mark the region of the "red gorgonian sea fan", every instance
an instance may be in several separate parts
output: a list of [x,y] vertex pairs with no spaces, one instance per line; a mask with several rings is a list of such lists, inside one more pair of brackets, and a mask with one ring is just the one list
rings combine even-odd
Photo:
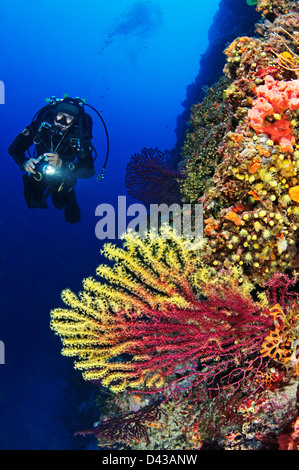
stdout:
[[185,391],[191,391],[197,388],[211,396],[222,389],[234,393],[247,380],[249,387],[258,371],[262,369],[266,361],[261,357],[260,350],[263,339],[273,324],[272,319],[263,313],[260,307],[249,298],[244,297],[239,291],[220,285],[217,292],[211,293],[207,300],[192,299],[192,308],[184,309],[170,308],[167,312],[144,310],[145,317],[139,321],[132,321],[124,316],[120,322],[123,326],[122,341],[131,342],[131,346],[127,352],[138,358],[134,364],[135,374],[141,376],[146,372],[152,376],[147,382],[146,393],[162,392],[167,395],[180,395]]
[[290,278],[290,277],[283,273],[275,273],[265,284],[267,291],[268,300],[271,305],[279,304],[281,308],[285,311],[288,307],[292,306],[295,301],[298,305],[299,299],[299,294],[296,290],[297,277]]
[[203,266],[196,250],[187,250],[183,239],[174,237],[169,231],[166,238],[151,236],[144,240],[127,233],[124,250],[108,243],[105,247],[105,255],[116,264],[112,267],[101,265],[97,272],[106,282],[100,282],[90,278],[84,279],[84,292],[77,296],[69,290],[63,291],[63,299],[69,308],[53,310],[51,326],[62,339],[64,355],[77,357],[76,368],[82,370],[85,379],[104,385],[117,393],[127,389],[153,393],[160,391],[166,394],[180,393],[184,390],[205,389],[213,393],[220,389],[235,391],[248,378],[261,369],[266,361],[259,352],[264,339],[273,323],[272,318],[261,304],[254,301],[244,286],[239,286],[236,273],[220,272],[216,280],[207,268]]
[[126,168],[125,183],[129,195],[147,205],[152,203],[166,203],[164,204],[180,203],[180,194],[178,180],[185,178],[180,172],[173,168],[167,160],[167,155],[157,148],[143,148],[140,154],[137,153],[132,156]]

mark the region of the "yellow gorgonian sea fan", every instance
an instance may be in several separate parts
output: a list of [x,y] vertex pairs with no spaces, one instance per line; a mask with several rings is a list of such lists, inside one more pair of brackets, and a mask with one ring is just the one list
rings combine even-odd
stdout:
[[[239,287],[240,269],[232,268],[230,272],[223,270],[215,275],[215,271],[203,265],[199,249],[190,249],[195,247],[184,239],[175,236],[171,230],[156,236],[150,234],[146,239],[142,239],[131,233],[126,233],[122,249],[112,244],[106,244],[103,251],[105,256],[112,262],[112,266],[100,265],[96,272],[103,280],[88,278],[83,281],[84,290],[78,295],[67,289],[62,292],[62,299],[69,308],[56,308],[51,313],[51,327],[61,338],[63,344],[62,355],[75,357],[75,367],[81,370],[85,379],[101,383],[115,392],[122,391],[127,388],[143,388],[162,387],[165,378],[187,364],[213,350],[215,344],[220,344],[218,339],[230,329],[229,322],[233,315],[226,316],[227,297],[233,305],[246,305],[242,312],[248,309],[259,310],[252,306],[250,295],[250,285],[245,282]],[[215,305],[223,305],[218,315],[218,307],[204,306],[203,299],[218,295]],[[205,317],[208,310],[210,317]]]
[[[142,318],[151,311],[161,311],[165,315],[171,315],[171,308],[190,308],[195,292],[195,278],[201,265],[197,250],[186,249],[186,240],[177,237],[170,231],[158,237],[151,234],[145,239],[138,238],[134,233],[126,233],[122,249],[110,243],[104,246],[103,254],[114,263],[112,267],[100,265],[96,272],[103,280],[97,280],[91,277],[83,280],[84,291],[77,295],[67,288],[62,293],[62,299],[68,308],[56,308],[51,313],[51,328],[60,336],[63,346],[62,355],[76,357],[75,367],[83,371],[83,377],[88,380],[98,381],[116,391],[122,390],[129,386],[136,387],[144,382],[147,371],[137,371],[133,362],[139,361],[137,348],[135,355],[128,360],[120,359],[120,355],[131,354],[137,341],[125,336],[126,319]],[[156,375],[147,378],[152,382],[162,383],[158,370]]]

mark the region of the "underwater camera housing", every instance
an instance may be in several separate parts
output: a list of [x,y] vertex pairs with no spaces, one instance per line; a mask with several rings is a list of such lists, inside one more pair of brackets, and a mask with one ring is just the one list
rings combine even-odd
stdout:
[[46,176],[51,176],[57,173],[57,169],[52,165],[51,165],[48,163],[49,159],[46,155],[42,155],[37,158],[38,170],[40,172]]

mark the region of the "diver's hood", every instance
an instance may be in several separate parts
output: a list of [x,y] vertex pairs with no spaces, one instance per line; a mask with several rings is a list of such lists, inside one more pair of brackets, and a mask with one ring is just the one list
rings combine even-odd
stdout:
[[74,117],[75,118],[79,115],[79,111],[78,107],[70,103],[64,103],[62,102],[57,105],[55,109],[55,114],[57,114],[59,112],[66,113]]

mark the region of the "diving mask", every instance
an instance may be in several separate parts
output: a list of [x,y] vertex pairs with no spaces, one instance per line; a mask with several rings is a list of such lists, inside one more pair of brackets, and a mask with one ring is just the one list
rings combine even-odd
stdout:
[[57,123],[63,126],[69,126],[73,123],[74,119],[74,117],[70,115],[66,114],[62,112],[58,112],[56,115],[55,119]]

